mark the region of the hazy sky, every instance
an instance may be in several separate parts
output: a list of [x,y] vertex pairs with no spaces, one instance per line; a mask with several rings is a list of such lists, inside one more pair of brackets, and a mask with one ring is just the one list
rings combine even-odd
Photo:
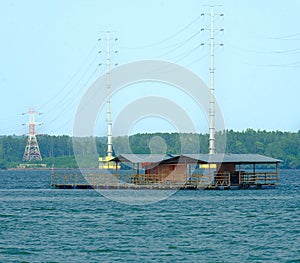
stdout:
[[[209,45],[209,16],[199,14],[210,12],[209,4],[222,4],[214,9],[216,13],[224,13],[224,18],[216,16],[215,29],[224,28],[225,32],[215,31],[215,44],[223,43],[224,47],[215,46],[215,94],[222,111],[226,129],[241,130],[249,128],[257,129],[293,131],[300,130],[299,106],[300,92],[299,86],[300,66],[300,15],[300,1],[267,1],[253,0],[249,1],[227,0],[222,1],[180,0],[136,0],[126,1],[120,0],[44,1],[36,0],[18,1],[0,0],[0,59],[0,79],[1,97],[0,134],[24,134],[28,129],[21,124],[27,122],[27,116],[20,115],[31,106],[43,114],[35,119],[44,124],[38,128],[39,133],[56,134],[72,134],[74,116],[80,99],[92,83],[105,72],[105,31],[111,30],[112,66],[116,63],[120,66],[133,61],[149,59],[164,60],[182,65],[196,74],[209,86]],[[142,83],[130,89],[126,89],[112,97],[112,114],[113,120],[126,104],[148,94],[165,97],[169,95],[172,100],[186,109],[195,121],[199,117],[198,131],[207,133],[207,123],[203,123],[197,112],[184,96],[164,85]],[[167,131],[169,127],[160,120],[144,120],[133,127],[132,132]],[[105,135],[105,116],[100,115],[97,130],[98,135]]]

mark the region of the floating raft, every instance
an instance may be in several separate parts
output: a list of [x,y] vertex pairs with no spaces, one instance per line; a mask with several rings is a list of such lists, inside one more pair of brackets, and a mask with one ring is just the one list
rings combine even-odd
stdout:
[[235,186],[221,187],[223,186],[211,187],[200,188],[193,186],[186,186],[178,188],[166,186],[150,186],[152,187],[146,186],[124,186],[126,185],[114,186],[113,185],[107,186],[101,185],[95,186],[87,184],[78,185],[62,184],[55,184],[50,186],[53,188],[58,189],[91,189],[112,190],[233,190],[250,189],[248,190],[255,189],[275,189],[277,185],[243,185]]
[[164,155],[144,155],[124,154],[114,158],[111,161],[115,162],[115,169],[108,170],[104,171],[99,169],[81,171],[67,170],[69,171],[56,170],[52,169],[51,180],[51,187],[58,189],[108,189],[149,190],[153,189],[162,190],[225,190],[252,189],[263,189],[276,188],[278,181],[278,164],[280,160],[260,155],[238,154],[218,154],[210,155],[206,154]]

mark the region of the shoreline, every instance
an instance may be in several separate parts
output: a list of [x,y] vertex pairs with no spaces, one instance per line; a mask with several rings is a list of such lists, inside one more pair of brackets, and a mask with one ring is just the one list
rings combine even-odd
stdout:
[[35,168],[13,168],[1,169],[4,170],[18,170],[22,171],[31,170],[50,170],[53,168],[48,168],[39,167]]

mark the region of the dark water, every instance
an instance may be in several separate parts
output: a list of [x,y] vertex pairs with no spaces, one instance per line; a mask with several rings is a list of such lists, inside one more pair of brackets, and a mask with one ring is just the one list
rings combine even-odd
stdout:
[[153,204],[136,206],[110,201],[93,190],[60,190],[50,189],[50,171],[0,171],[0,262],[153,262],[300,262],[300,170],[290,171],[280,171],[279,189],[227,191],[180,191],[163,201]]

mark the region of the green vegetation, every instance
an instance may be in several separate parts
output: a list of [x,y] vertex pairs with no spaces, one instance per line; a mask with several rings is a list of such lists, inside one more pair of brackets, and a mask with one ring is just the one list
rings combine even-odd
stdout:
[[[281,168],[300,168],[300,131],[296,132],[266,131],[248,129],[239,133],[228,129],[225,133],[221,132],[216,134],[217,140],[226,136],[226,153],[256,153],[276,158],[283,160]],[[145,134],[137,134],[129,137],[125,136],[121,136],[113,138],[114,150],[118,153],[150,153],[150,147],[152,152],[156,153],[165,152],[173,154],[186,153],[208,153],[208,134],[191,134],[163,133]],[[74,155],[72,137],[64,135],[62,136],[38,135],[38,140],[43,159],[41,163],[47,164],[47,167],[55,166],[53,167],[76,168],[77,164]],[[22,136],[0,136],[0,169],[17,167],[21,163],[27,138]],[[96,148],[99,156],[105,156],[106,148],[106,137],[100,137],[96,139]],[[82,151],[87,155],[91,154],[88,145],[83,142]],[[95,160],[90,162],[95,166]]]

